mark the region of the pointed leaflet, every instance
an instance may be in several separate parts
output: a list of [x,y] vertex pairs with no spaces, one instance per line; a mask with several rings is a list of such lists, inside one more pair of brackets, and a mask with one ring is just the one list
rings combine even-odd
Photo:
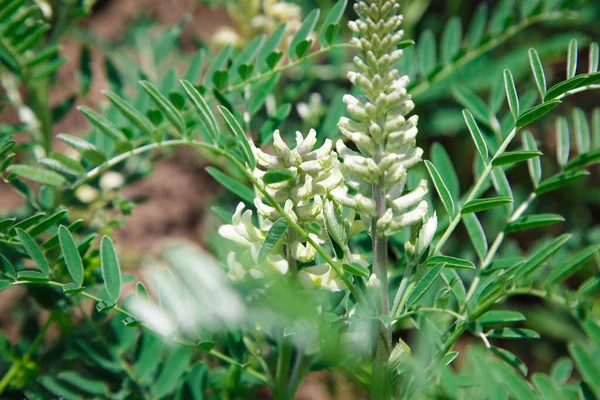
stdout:
[[578,51],[578,43],[576,39],[570,41],[568,49],[568,53],[567,70],[566,79],[573,78],[576,74],[577,67]]
[[460,85],[458,85],[453,88],[453,94],[459,103],[472,112],[475,117],[480,121],[488,125],[490,124],[490,115],[492,114],[487,105],[477,94],[467,87]]
[[83,266],[81,258],[74,240],[70,232],[65,226],[61,225],[58,230],[58,234],[60,245],[67,269],[73,280],[80,288],[83,282],[84,274]]
[[503,231],[507,233],[520,231],[542,227],[553,224],[563,222],[566,220],[560,215],[556,214],[537,214],[521,217],[508,223]]
[[427,272],[416,285],[414,289],[409,296],[407,301],[407,305],[411,305],[418,301],[427,291],[431,287],[438,277],[444,267],[444,264],[440,264],[427,271]]
[[249,204],[254,204],[255,193],[243,183],[237,180],[226,175],[217,169],[212,167],[207,167],[206,170],[213,178],[223,185],[223,186]]
[[600,375],[600,367],[597,362],[597,358],[592,356],[592,352],[585,348],[581,345],[576,343],[570,343],[568,347],[569,348],[569,352],[576,365],[579,372],[583,379],[583,380],[594,393],[596,398],[600,397],[600,380],[597,379]]
[[127,139],[123,133],[109,120],[103,116],[97,113],[93,110],[86,106],[80,106],[76,108],[86,117],[86,118],[93,126],[97,128],[102,132],[115,141],[126,141]]
[[[527,160],[529,174],[535,187],[539,186],[542,176],[542,170],[540,157],[536,156],[537,157],[532,157]],[[531,132],[529,131],[524,131],[522,134],[522,141],[524,149],[529,153],[533,153],[538,152],[540,156],[542,153],[538,151],[536,142]]]
[[540,334],[535,331],[529,329],[517,328],[500,328],[496,329],[493,329],[485,335],[490,338],[511,339],[535,339],[540,338]]
[[559,117],[556,121],[555,127],[556,133],[557,157],[558,164],[563,168],[568,161],[570,150],[570,140],[569,129],[567,120],[563,117]]
[[432,265],[441,263],[446,264],[446,268],[469,269],[474,269],[475,267],[473,263],[467,260],[449,256],[439,255],[431,257],[426,261],[426,265]]
[[514,120],[517,121],[520,113],[519,101],[513,77],[511,71],[505,68],[504,73],[504,80],[506,95],[509,105],[510,110]]
[[495,167],[511,164],[517,163],[534,158],[541,156],[543,153],[537,150],[531,151],[519,151],[505,152],[499,155],[493,159],[492,164]]
[[269,169],[265,174],[262,179],[265,184],[270,184],[277,183],[296,178],[296,173],[291,171],[287,169]]
[[340,19],[343,15],[347,5],[347,0],[338,0],[327,15],[322,25],[320,33],[320,42],[323,47],[331,45],[335,32],[339,24]]
[[258,256],[258,262],[260,263],[265,260],[281,238],[287,229],[289,225],[285,219],[282,218],[274,222],[269,230],[261,247]]
[[441,59],[443,64],[449,64],[460,50],[462,39],[462,24],[460,18],[457,16],[453,16],[447,24],[442,35],[441,42]]
[[589,171],[585,170],[577,170],[575,171],[571,171],[555,175],[546,179],[542,181],[536,189],[535,193],[539,195],[554,190],[561,188],[569,184],[586,176],[590,175]]
[[574,158],[569,162],[567,164],[564,168],[565,171],[570,171],[589,166],[590,165],[595,164],[600,162],[600,148],[596,148],[596,149],[580,155]]
[[483,161],[487,161],[488,157],[488,150],[487,145],[483,136],[473,117],[473,116],[469,110],[463,110],[463,116],[478,151],[481,156]]
[[417,42],[417,47],[420,71],[424,79],[434,70],[437,64],[437,54],[435,38],[434,33],[430,30],[425,30],[420,36]]
[[153,101],[156,106],[177,129],[180,134],[184,135],[186,131],[186,125],[184,120],[178,109],[169,101],[167,97],[163,95],[155,85],[148,81],[140,81],[140,84]]
[[527,400],[536,399],[536,395],[533,389],[528,382],[513,369],[503,362],[493,361],[487,364],[493,374],[498,381],[503,383],[503,387],[507,390],[511,397],[517,400]]
[[471,200],[464,205],[461,211],[462,214],[466,214],[484,211],[511,203],[512,199],[508,197],[495,197],[493,198],[487,198]]
[[[289,50],[288,54],[290,59],[294,58],[297,54],[300,59],[304,54],[298,55],[298,48],[301,43],[306,41],[310,41],[309,37],[311,33],[315,27],[320,14],[320,9],[313,9],[307,16],[301,26],[296,33],[290,43]],[[305,51],[308,49],[306,47]]]
[[477,254],[480,260],[482,261],[485,259],[488,249],[488,245],[485,233],[480,223],[475,214],[468,214],[463,216],[462,221],[466,228],[469,236]]
[[532,377],[532,382],[536,388],[540,393],[544,399],[556,399],[561,398],[561,396],[548,376],[544,374],[540,373],[534,373]]
[[16,165],[12,165],[7,168],[7,172],[13,173],[20,177],[28,179],[39,183],[46,184],[52,186],[60,186],[66,184],[66,179],[61,175],[53,171],[47,170],[42,168],[21,164]]
[[67,210],[60,210],[46,218],[42,221],[38,223],[29,230],[29,235],[34,238],[47,230],[53,226],[59,221],[67,214]]
[[264,39],[264,35],[259,35],[245,46],[243,50],[237,55],[233,61],[229,70],[235,73],[239,73],[240,67],[245,64],[251,64],[252,60],[261,46]]
[[49,266],[47,261],[42,252],[38,246],[28,233],[21,229],[17,227],[16,232],[18,237],[27,252],[31,258],[37,265],[44,276],[49,276]]
[[522,278],[527,278],[560,249],[572,236],[571,234],[563,234],[541,248],[535,253],[522,265],[518,269],[515,276],[515,283]]
[[596,244],[587,247],[579,252],[567,261],[551,272],[547,280],[547,284],[550,285],[560,283],[581,269],[585,265],[586,261],[592,257],[595,254],[600,251],[600,244]]
[[118,259],[112,241],[108,236],[103,236],[101,243],[101,250],[100,254],[102,274],[104,280],[104,284],[108,298],[106,299],[109,303],[114,304],[118,301],[121,289],[121,273]]
[[218,106],[219,111],[225,120],[230,129],[236,138],[243,151],[246,160],[252,171],[256,166],[256,162],[253,151],[245,134],[239,122],[226,107],[222,106]]
[[543,100],[546,92],[546,79],[543,67],[541,61],[537,52],[533,47],[529,51],[529,56],[530,64],[538,90],[540,94],[541,99]]
[[283,37],[285,32],[286,24],[284,23],[279,26],[277,30],[270,35],[266,40],[263,45],[260,49],[256,58],[256,68],[258,71],[262,71],[266,65],[266,61],[268,56],[275,50],[276,50]]
[[436,167],[443,181],[446,185],[453,199],[456,200],[459,198],[460,194],[459,180],[450,157],[443,146],[437,142],[431,146],[431,160]]
[[548,113],[561,104],[561,100],[550,100],[552,101],[547,101],[526,111],[519,116],[516,122],[517,129],[523,127],[532,123],[543,116]]
[[517,322],[525,321],[525,317],[522,313],[514,311],[493,310],[487,312],[480,317],[475,321],[483,325],[490,325],[509,324]]
[[434,165],[429,161],[425,159],[425,164],[427,169],[436,189],[441,200],[449,216],[453,217],[455,212],[453,199],[448,189],[445,184],[441,178],[439,173]]
[[141,131],[151,136],[154,131],[154,127],[150,121],[140,112],[130,104],[114,92],[108,90],[103,92],[104,94],[119,112],[129,121]]
[[217,122],[208,104],[193,84],[186,80],[181,80],[182,85],[196,112],[199,117],[204,128],[215,141],[218,135],[218,127]]

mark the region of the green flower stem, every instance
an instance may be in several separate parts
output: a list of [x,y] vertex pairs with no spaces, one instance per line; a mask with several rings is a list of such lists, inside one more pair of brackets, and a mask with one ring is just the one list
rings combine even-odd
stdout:
[[[478,275],[474,279],[466,295],[465,307],[468,304],[480,282],[479,272],[488,266],[494,258],[505,237],[505,233],[503,229],[496,237],[489,249],[478,271]],[[528,197],[513,213],[507,221],[507,224],[516,220],[527,210],[531,203],[535,200],[537,196],[535,192],[532,192]]]
[[42,343],[45,336],[47,330],[53,321],[53,316],[54,315],[50,314],[49,318],[38,333],[26,354],[25,354],[20,362],[13,362],[11,367],[3,377],[0,381],[0,394],[2,394],[9,384],[18,373],[21,367],[25,364],[27,364],[33,355],[33,354],[39,347]]
[[[207,353],[227,363],[241,367],[248,373],[265,383],[268,383],[267,377],[261,373],[240,363],[228,356],[214,349],[212,349],[207,351]],[[55,281],[43,282],[21,281],[16,281],[11,283],[11,285],[45,285],[57,287],[62,289],[65,284]],[[198,346],[193,342],[176,337],[171,339],[174,342],[189,347],[198,348]],[[98,302],[103,301],[99,297],[84,291],[82,291],[76,294]],[[136,318],[134,315],[117,305],[112,309],[127,317]],[[146,324],[142,322],[140,325],[150,330],[152,329]]]
[[[515,136],[517,132],[517,128],[513,128],[495,154],[485,166],[484,170],[472,189],[464,203],[465,204],[474,199],[477,195],[481,187],[488,177],[494,167],[493,166],[491,160],[504,152]],[[437,254],[448,239],[462,218],[461,209],[457,213],[452,219],[446,230],[436,245],[432,253],[433,254]]]
[[447,65],[429,79],[423,81],[408,91],[414,99],[426,92],[431,87],[437,83],[445,79],[458,69],[497,47],[518,34],[525,29],[537,23],[550,21],[554,21],[566,18],[575,18],[578,14],[577,12],[567,11],[555,11],[543,13],[524,19],[501,34],[491,39],[480,46],[469,51],[453,62]]

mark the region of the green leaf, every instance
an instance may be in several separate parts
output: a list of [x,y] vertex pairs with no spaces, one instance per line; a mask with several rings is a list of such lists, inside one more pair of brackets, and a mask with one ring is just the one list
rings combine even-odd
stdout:
[[546,102],[561,96],[566,93],[579,87],[587,80],[587,76],[583,75],[579,75],[567,80],[558,83],[547,90],[544,100]]
[[567,261],[563,263],[557,268],[552,271],[548,277],[547,281],[547,285],[557,284],[562,282],[574,274],[578,272],[593,255],[600,251],[600,244],[592,245],[585,248]]
[[441,59],[443,64],[449,64],[458,53],[460,51],[462,39],[462,24],[460,18],[457,16],[453,16],[447,24],[443,32],[441,40]]
[[17,228],[19,228],[25,230],[36,224],[39,221],[46,215],[44,212],[39,212],[17,223],[13,226],[11,228],[8,233],[11,237],[12,236],[17,232],[15,232]]
[[24,271],[19,271],[17,274],[17,280],[27,281],[41,283],[50,281],[48,275],[38,271],[30,270],[22,270]]
[[[459,103],[471,112],[472,112],[475,118],[481,122],[489,125],[491,112],[486,104],[477,94],[467,87],[460,85],[458,85],[453,88],[453,94]],[[469,124],[469,120],[467,124],[471,130]],[[464,117],[464,110],[463,115]]]
[[93,126],[97,128],[105,134],[112,139],[116,141],[127,141],[127,139],[123,133],[111,122],[108,119],[86,106],[80,106],[76,108],[86,117],[86,118]]
[[514,120],[518,121],[520,110],[519,101],[513,77],[511,71],[505,68],[504,73],[504,80],[506,96],[508,101],[510,110]]
[[573,78],[576,74],[577,67],[578,51],[578,44],[576,39],[572,39],[569,44],[568,51],[567,72],[566,79]]
[[551,100],[545,102],[530,109],[526,111],[517,118],[516,124],[517,128],[520,128],[530,124],[543,116],[558,106],[562,102],[559,100]]
[[444,356],[441,361],[440,361],[442,365],[446,366],[449,365],[458,357],[459,353],[460,352],[455,351],[451,351]]
[[152,385],[152,390],[154,397],[161,398],[170,394],[176,389],[189,364],[191,356],[191,352],[187,348],[184,347],[176,349],[164,363],[161,370]]
[[102,92],[113,105],[125,118],[142,132],[148,135],[152,136],[154,132],[154,127],[150,121],[144,115],[125,100],[115,93],[109,90],[107,90]]
[[355,276],[363,277],[364,278],[368,278],[370,275],[369,269],[357,263],[344,263],[342,266],[344,271],[349,273]]
[[487,198],[471,200],[464,205],[461,211],[462,214],[466,214],[484,211],[497,207],[512,203],[513,199],[506,197],[496,197],[492,198]]
[[10,286],[11,286],[11,282],[6,280],[0,280],[0,291],[4,290],[5,289]]
[[496,329],[493,329],[485,335],[490,338],[509,339],[535,339],[540,338],[539,334],[533,330],[520,328],[500,328]]
[[106,300],[112,304],[116,304],[119,298],[121,289],[121,273],[119,264],[113,244],[112,240],[107,236],[103,236],[101,243],[101,249],[100,254],[102,274],[105,288],[107,296]]
[[575,343],[570,343],[568,346],[569,351],[584,381],[594,393],[596,397],[600,397],[600,381],[597,379],[600,375],[600,367],[597,363],[597,359],[587,350],[582,345]]
[[0,254],[0,274],[4,275],[6,277],[13,279],[15,279],[16,275],[16,273],[15,269],[8,259],[4,256],[5,255]]
[[47,168],[62,174],[77,178],[84,174],[86,172],[82,165],[77,161],[63,154],[51,152],[48,158],[43,158],[37,161],[46,168]]
[[396,48],[400,50],[405,49],[414,45],[415,45],[415,41],[414,40],[406,39],[408,40],[403,40],[399,42],[398,43],[396,47]]
[[263,106],[267,97],[272,91],[276,84],[279,78],[279,74],[274,74],[259,83],[254,87],[247,103],[247,110],[250,116],[254,116]]
[[535,393],[527,381],[519,376],[513,369],[509,368],[506,364],[497,362],[492,362],[488,364],[492,373],[508,392],[511,396],[511,398],[518,400],[531,400],[536,398]]
[[197,114],[201,121],[202,125],[216,143],[218,133],[218,124],[208,104],[198,90],[188,80],[181,80],[181,83]]
[[522,265],[518,269],[515,276],[515,282],[522,278],[527,278],[559,250],[572,236],[571,234],[564,234],[545,245],[535,253]]
[[260,263],[266,260],[266,259],[286,231],[289,225],[285,219],[281,218],[275,221],[269,230],[261,247],[258,256],[258,262]]
[[475,214],[468,214],[463,216],[462,221],[466,228],[469,236],[477,254],[480,260],[484,260],[487,254],[488,249],[488,245],[485,233],[480,223]]
[[518,151],[506,152],[499,155],[492,160],[492,166],[496,167],[504,165],[517,163],[520,162],[543,155],[543,153],[537,150],[531,151]]
[[427,291],[433,284],[437,279],[441,272],[444,267],[444,264],[440,264],[427,271],[427,273],[420,279],[411,293],[408,298],[407,303],[409,306],[417,302]]
[[81,50],[80,58],[79,75],[78,73],[81,89],[82,95],[87,95],[89,91],[91,85],[92,79],[92,61],[89,47],[83,46]]
[[[541,183],[542,173],[541,161],[539,157],[533,157],[527,160],[529,174],[535,188]],[[537,144],[531,132],[529,131],[524,131],[522,134],[522,141],[524,149],[529,152],[534,152],[538,151]]]
[[536,388],[538,392],[542,395],[543,399],[547,400],[558,399],[561,397],[558,391],[554,386],[552,382],[547,375],[539,373],[534,373],[532,377],[532,382]]
[[425,164],[431,178],[433,182],[437,192],[447,212],[450,217],[454,216],[455,211],[454,207],[454,203],[449,191],[447,187],[441,178],[439,173],[434,165],[429,161],[425,159]]
[[417,42],[417,47],[420,70],[423,77],[426,79],[430,73],[434,70],[437,65],[437,54],[435,36],[431,30],[425,30],[420,36]]
[[599,59],[599,48],[598,43],[594,42],[593,41],[590,45],[589,52],[589,66],[588,73],[590,74],[595,73],[598,71]]
[[82,261],[73,237],[67,228],[61,225],[58,230],[58,234],[61,250],[69,273],[76,284],[81,287],[83,283],[84,273]]
[[579,154],[587,153],[590,149],[591,136],[590,135],[590,129],[585,115],[583,111],[579,108],[574,108],[572,111],[573,122],[575,137],[575,141]]
[[541,182],[534,192],[538,195],[552,191],[563,187],[590,174],[587,170],[579,170],[577,171],[571,171],[555,175],[546,179]]
[[487,4],[481,3],[477,8],[472,19],[470,23],[469,30],[467,36],[467,42],[469,50],[475,49],[481,42],[483,38],[485,31],[486,24],[488,11]]
[[565,384],[570,378],[572,374],[574,365],[571,359],[567,357],[563,357],[553,363],[550,372],[550,374],[554,383],[561,385]]
[[335,4],[331,9],[327,15],[322,25],[320,33],[320,40],[321,46],[325,47],[332,44],[333,38],[333,33],[331,29],[338,25],[341,18],[342,17],[347,6],[347,0],[338,0]]
[[504,349],[495,346],[491,346],[491,349],[495,355],[496,355],[523,374],[525,377],[528,373],[528,369],[524,362],[520,360],[517,356],[510,352]]
[[559,165],[563,168],[567,163],[569,158],[570,148],[570,139],[568,123],[566,119],[560,116],[556,121],[555,129],[556,129],[557,160]]
[[123,80],[118,70],[108,56],[104,56],[104,64],[106,75],[108,79],[111,89],[117,93],[121,93],[123,86]]
[[541,60],[537,52],[533,47],[529,51],[529,56],[530,64],[538,90],[540,94],[541,99],[543,100],[546,93],[546,78]]
[[297,48],[300,43],[306,40],[314,29],[318,20],[320,13],[320,9],[313,9],[307,16],[301,26],[296,33],[290,42],[288,55],[290,59],[294,58],[297,53]]
[[233,193],[249,204],[254,204],[255,193],[243,183],[222,173],[222,172],[215,168],[211,167],[207,167],[206,170],[211,176],[226,188]]
[[155,85],[148,81],[140,81],[140,84],[160,111],[164,114],[171,124],[184,136],[186,132],[186,125],[184,120],[178,109],[171,103],[165,95],[163,95]]
[[567,171],[572,171],[577,169],[586,167],[600,162],[600,148],[596,149],[586,153],[581,154],[570,161],[565,165],[564,170]]
[[487,312],[477,319],[477,322],[482,325],[490,325],[511,324],[517,322],[525,321],[526,319],[522,313],[514,311],[493,310]]
[[512,14],[514,5],[512,0],[504,0],[500,2],[499,1],[497,6],[492,13],[490,18],[489,27],[489,32],[491,37],[495,37],[502,33],[506,28],[508,22]]
[[429,258],[426,262],[427,266],[439,264],[445,264],[447,268],[468,269],[475,269],[475,265],[470,261],[454,257],[448,256],[441,255],[435,256]]
[[218,106],[219,111],[225,120],[228,126],[236,138],[238,144],[240,145],[245,156],[245,158],[251,170],[253,170],[256,166],[256,161],[251,147],[249,141],[244,132],[239,122],[226,107],[222,106]]
[[37,237],[37,236],[46,231],[53,226],[59,221],[67,214],[67,210],[59,210],[34,226],[28,231],[29,235],[33,238]]
[[566,221],[561,215],[555,214],[538,214],[536,215],[532,215],[521,217],[515,220],[508,223],[505,228],[504,232],[508,233],[532,229],[542,227],[553,224]]
[[250,63],[258,51],[262,44],[264,39],[264,35],[257,35],[254,39],[247,44],[241,52],[236,56],[231,65],[230,70],[234,71],[238,71],[240,67],[245,64],[253,65]]
[[96,165],[104,163],[107,159],[105,154],[100,151],[96,146],[89,142],[83,139],[63,133],[64,134],[58,134],[57,138],[63,141],[73,148],[81,152],[82,157],[87,159]]
[[279,26],[266,40],[257,55],[256,60],[256,67],[258,71],[263,71],[267,64],[266,60],[271,53],[276,50],[280,43],[285,33],[286,25],[285,23]]
[[18,227],[16,230],[17,236],[18,236],[26,251],[34,262],[36,263],[42,273],[46,276],[49,274],[49,266],[47,261],[45,257],[40,249],[33,239],[28,233]]
[[16,218],[14,217],[12,218],[11,218],[0,220],[0,232],[2,232],[12,225],[16,220]]
[[16,175],[39,183],[46,184],[52,186],[61,186],[66,183],[66,179],[61,175],[53,171],[48,170],[37,167],[33,167],[28,165],[20,164],[16,165],[12,165],[7,168],[8,172],[16,174]]
[[446,185],[453,199],[456,200],[459,198],[460,194],[459,180],[450,157],[443,146],[437,142],[431,146],[431,160],[436,167],[437,171],[441,171],[440,174],[441,178]]
[[482,159],[485,163],[488,159],[488,150],[487,145],[483,136],[473,117],[473,116],[469,110],[465,109],[463,112],[463,116],[470,132],[471,136]]
[[63,371],[58,374],[58,378],[63,381],[76,388],[87,393],[92,394],[98,396],[106,396],[108,392],[108,388],[103,382],[99,380],[95,380],[79,374],[78,372],[72,371]]
[[263,178],[263,182],[266,184],[270,184],[277,183],[293,179],[297,176],[295,173],[287,169],[272,169],[267,171]]

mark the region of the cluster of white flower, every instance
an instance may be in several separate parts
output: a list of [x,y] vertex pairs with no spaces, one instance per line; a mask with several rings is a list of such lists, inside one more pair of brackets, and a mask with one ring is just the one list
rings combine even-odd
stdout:
[[[357,194],[338,193],[337,198],[343,204],[371,217],[377,218],[377,230],[386,235],[391,235],[424,219],[427,214],[427,203],[422,199],[427,192],[427,182],[422,180],[414,190],[404,194],[407,178],[407,170],[421,160],[423,150],[415,146],[418,116],[408,116],[415,106],[406,90],[409,80],[407,76],[400,77],[394,66],[404,53],[396,48],[403,35],[403,31],[399,29],[403,18],[398,13],[398,5],[395,1],[383,0],[359,1],[354,7],[360,19],[350,22],[349,26],[357,35],[351,42],[359,55],[353,59],[358,72],[350,72],[348,76],[351,82],[360,89],[364,96],[359,98],[347,94],[344,98],[350,118],[342,117],[338,125],[343,135],[355,144],[359,152],[352,151],[340,140],[336,145],[336,150],[343,159],[343,168],[348,185],[356,190]],[[386,211],[378,215],[371,191],[372,185],[376,185],[386,192]]]
[[[292,150],[282,139],[278,130],[274,132],[274,155],[268,154],[253,146],[258,166],[252,173],[269,194],[283,207],[286,214],[302,225],[318,223],[321,227],[321,233],[309,233],[310,238],[318,243],[323,243],[327,238],[324,230],[323,211],[325,200],[345,184],[340,168],[340,163],[329,139],[319,148],[313,150],[317,140],[315,131],[311,130],[305,138],[300,132],[296,132],[296,145]],[[264,261],[259,262],[258,255],[267,233],[274,222],[282,217],[276,209],[265,202],[261,194],[257,193],[255,204],[259,217],[259,227],[255,227],[252,222],[252,210],[244,210],[243,202],[238,206],[231,225],[221,226],[218,233],[240,245],[241,249],[228,255],[228,265],[231,276],[235,279],[242,279],[248,274],[255,279],[260,279],[269,271],[277,271],[283,274],[288,273],[289,265],[284,254],[283,243],[287,243],[288,233]],[[326,264],[302,268],[298,273],[298,279],[305,287],[319,287],[331,290],[340,290],[341,287],[335,272]],[[298,238],[288,244],[291,256],[300,263],[309,263],[315,260],[316,249],[309,243]],[[294,178],[270,184],[264,183],[263,178],[269,170],[284,170],[291,172]]]

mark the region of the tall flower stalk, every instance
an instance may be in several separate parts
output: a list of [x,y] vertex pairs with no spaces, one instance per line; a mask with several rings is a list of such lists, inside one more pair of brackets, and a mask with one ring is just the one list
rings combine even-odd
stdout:
[[[350,29],[357,35],[350,41],[357,53],[354,60],[357,71],[349,72],[348,78],[361,92],[361,96],[346,95],[344,99],[349,117],[341,118],[338,125],[345,138],[354,143],[357,151],[351,150],[340,139],[335,146],[343,161],[343,170],[350,190],[335,196],[341,203],[357,210],[366,218],[370,219],[373,254],[373,271],[379,281],[379,312],[383,315],[389,315],[390,311],[387,277],[388,273],[388,237],[423,220],[427,213],[427,203],[422,199],[427,191],[426,181],[422,181],[413,190],[406,192],[407,170],[420,161],[423,151],[415,146],[418,116],[408,116],[415,107],[406,89],[409,80],[408,76],[399,76],[399,72],[394,67],[404,53],[396,47],[404,35],[400,27],[403,17],[399,13],[399,4],[394,0],[366,0],[357,2],[354,7],[360,19],[349,22]],[[373,369],[373,398],[389,398],[390,393],[387,371],[387,365],[392,346],[390,325],[383,324],[382,334],[378,334],[375,349]]]

